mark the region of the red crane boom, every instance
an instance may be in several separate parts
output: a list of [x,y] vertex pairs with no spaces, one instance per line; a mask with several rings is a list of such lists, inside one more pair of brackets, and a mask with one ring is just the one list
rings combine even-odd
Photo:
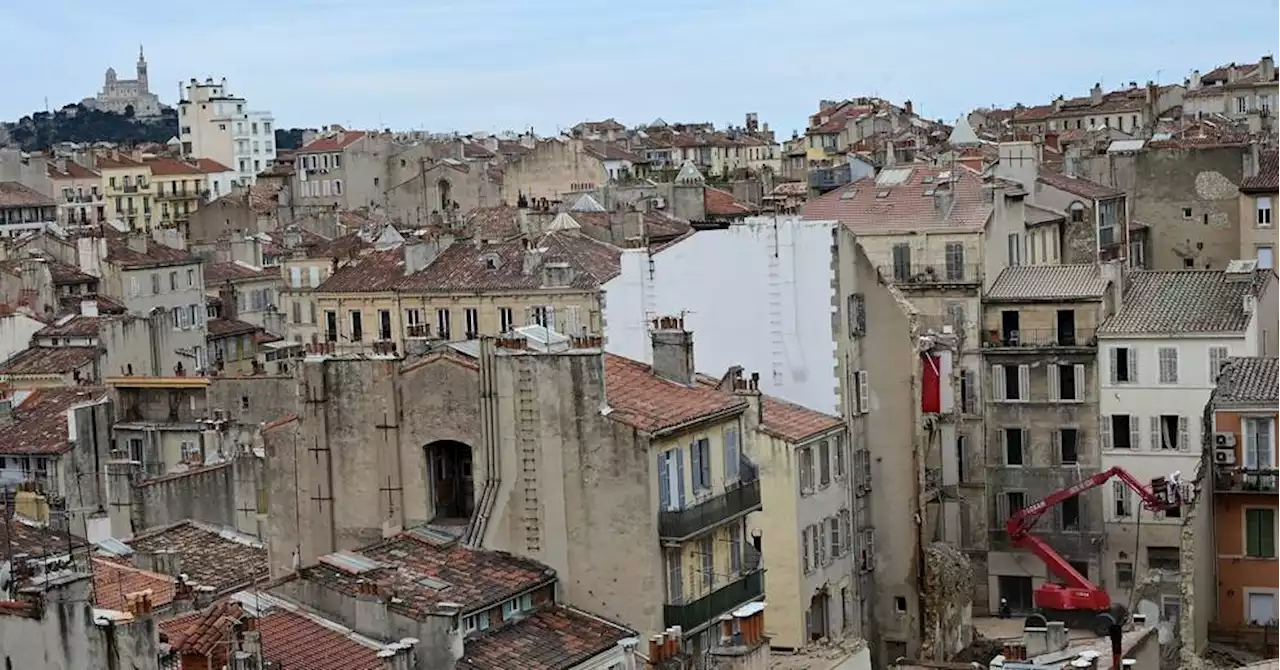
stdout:
[[1013,514],[1008,520],[1006,526],[1008,534],[1015,546],[1029,549],[1043,561],[1051,572],[1064,581],[1065,585],[1046,583],[1036,589],[1033,595],[1034,606],[1043,610],[1066,612],[1089,611],[1103,613],[1110,611],[1111,603],[1108,593],[1079,572],[1046,542],[1030,533],[1035,524],[1042,515],[1054,506],[1085,491],[1101,486],[1114,477],[1118,477],[1139,495],[1145,508],[1152,511],[1164,511],[1180,507],[1183,501],[1177,473],[1154,479],[1149,488],[1122,468],[1114,467],[1089,477],[1067,488],[1055,492]]

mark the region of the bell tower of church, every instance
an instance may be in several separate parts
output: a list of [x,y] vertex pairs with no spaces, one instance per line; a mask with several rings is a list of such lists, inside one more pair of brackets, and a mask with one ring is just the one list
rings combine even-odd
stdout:
[[140,91],[144,93],[149,91],[146,59],[145,59],[142,45],[139,46],[139,56],[136,67],[138,84]]

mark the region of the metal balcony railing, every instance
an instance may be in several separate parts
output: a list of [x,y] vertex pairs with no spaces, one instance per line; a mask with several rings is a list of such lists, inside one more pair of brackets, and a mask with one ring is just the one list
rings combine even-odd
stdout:
[[411,324],[406,326],[407,337],[416,337],[423,338],[430,337],[430,328],[429,324]]
[[666,541],[682,541],[723,523],[728,520],[740,515],[761,509],[761,495],[759,479],[753,477],[741,481],[734,487],[697,505],[681,510],[661,512],[659,518],[659,531],[660,539]]
[[698,599],[682,604],[664,604],[664,622],[667,627],[678,626],[687,631],[695,629],[714,620],[718,617],[762,596],[763,592],[763,572],[758,570],[749,573]]
[[1243,493],[1258,493],[1274,495],[1280,490],[1280,470],[1237,467],[1235,468],[1219,468],[1215,474],[1214,486],[1216,490],[1224,492]]
[[125,193],[137,193],[139,189],[138,185],[129,184],[125,184],[121,190]]
[[1096,347],[1097,343],[1095,332],[1087,329],[1061,330],[1048,328],[1046,329],[989,330],[984,335],[982,344],[983,348],[1019,348]]
[[981,268],[980,264],[938,262],[940,263],[897,263],[881,266],[879,269],[881,276],[902,288],[923,288],[942,285],[979,285],[981,281]]

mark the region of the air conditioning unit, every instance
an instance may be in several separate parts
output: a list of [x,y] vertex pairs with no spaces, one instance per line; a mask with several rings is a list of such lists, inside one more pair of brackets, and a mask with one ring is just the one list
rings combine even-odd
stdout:
[[1218,465],[1224,465],[1228,466],[1236,464],[1236,455],[1233,449],[1229,448],[1216,448],[1214,451],[1214,463]]
[[1236,444],[1236,434],[1229,432],[1216,432],[1214,435],[1214,444],[1215,448],[1225,448],[1234,447]]

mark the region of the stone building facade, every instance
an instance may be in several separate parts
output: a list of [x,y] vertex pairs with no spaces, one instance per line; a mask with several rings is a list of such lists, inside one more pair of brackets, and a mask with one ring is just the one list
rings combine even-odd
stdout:
[[136,79],[119,79],[114,68],[108,68],[105,74],[102,90],[93,98],[86,99],[82,104],[106,111],[123,114],[131,107],[136,117],[151,117],[160,115],[162,106],[157,95],[149,91],[148,65],[140,45],[136,69]]

